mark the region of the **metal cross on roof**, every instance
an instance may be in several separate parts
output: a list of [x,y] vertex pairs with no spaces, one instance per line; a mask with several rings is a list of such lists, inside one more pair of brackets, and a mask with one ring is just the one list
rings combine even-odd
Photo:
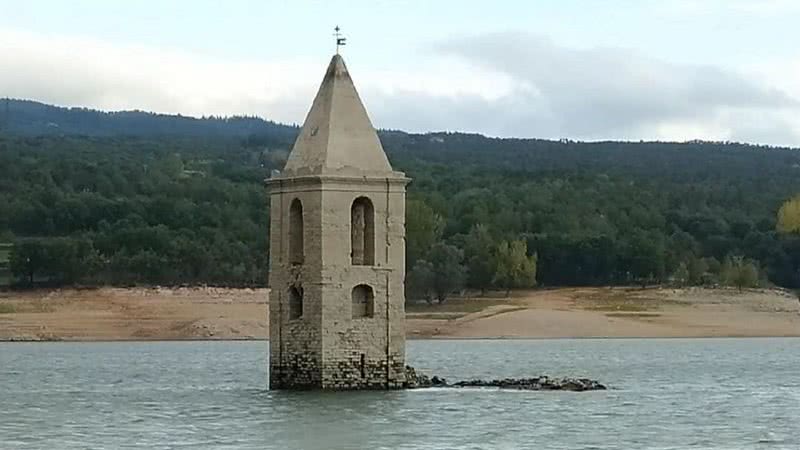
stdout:
[[339,54],[339,48],[342,46],[346,45],[346,38],[341,36],[343,35],[340,32],[341,28],[337,25],[334,29],[334,35],[336,42],[336,54]]

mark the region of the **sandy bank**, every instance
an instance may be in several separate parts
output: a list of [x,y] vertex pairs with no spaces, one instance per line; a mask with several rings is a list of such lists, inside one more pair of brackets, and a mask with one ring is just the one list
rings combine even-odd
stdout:
[[[444,305],[408,305],[407,333],[410,338],[647,337],[800,336],[800,302],[791,293],[775,290],[681,289],[578,288],[514,292],[508,299],[501,296],[455,299]],[[178,288],[103,288],[82,290],[40,290],[25,292],[0,292],[0,340],[74,340],[265,339],[268,335],[268,289]]]
[[472,313],[437,319],[435,314],[409,308],[408,334],[428,337],[500,338],[611,337],[725,337],[748,336],[800,336],[800,302],[792,293],[776,290],[749,290],[742,292],[726,289],[652,289],[620,288],[577,288],[512,293],[509,299],[498,299],[503,305],[491,305]]

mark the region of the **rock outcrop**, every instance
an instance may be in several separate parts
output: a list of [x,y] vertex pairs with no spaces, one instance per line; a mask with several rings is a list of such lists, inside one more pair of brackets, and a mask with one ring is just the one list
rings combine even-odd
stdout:
[[438,387],[461,388],[491,388],[538,391],[570,391],[577,392],[601,390],[607,390],[606,386],[597,381],[585,378],[553,378],[546,376],[530,378],[511,378],[487,380],[477,379],[448,383],[446,379],[435,376],[431,377],[417,372],[413,367],[406,366],[406,383],[405,388],[412,389]]
[[546,390],[577,391],[575,392],[598,390],[607,390],[605,386],[597,381],[584,378],[552,378],[544,376],[533,378],[509,378],[497,380],[483,380],[479,379],[466,381],[460,381],[453,384],[454,387],[492,387],[504,389],[529,390]]
[[406,380],[404,388],[411,389],[437,387],[441,387],[448,386],[447,381],[443,378],[435,376],[431,377],[421,373],[417,373],[415,369],[410,366],[406,366]]

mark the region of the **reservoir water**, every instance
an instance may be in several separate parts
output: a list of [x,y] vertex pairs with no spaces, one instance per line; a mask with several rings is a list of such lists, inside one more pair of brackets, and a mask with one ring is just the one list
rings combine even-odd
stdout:
[[424,372],[453,379],[488,378],[540,375],[592,377],[611,386],[611,390],[586,393],[440,389],[391,392],[320,393],[267,391],[267,342],[21,343],[0,343],[0,449],[520,449],[800,449],[800,339],[757,339],[472,340],[408,342],[408,362]]

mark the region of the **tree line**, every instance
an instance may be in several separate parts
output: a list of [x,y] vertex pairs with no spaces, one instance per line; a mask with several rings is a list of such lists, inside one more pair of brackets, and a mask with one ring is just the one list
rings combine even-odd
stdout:
[[[444,133],[417,135],[388,131],[380,134],[393,166],[413,178],[407,197],[407,289],[412,297],[437,302],[464,288],[505,290],[536,285],[725,284],[743,286],[769,284],[800,288],[800,226],[796,225],[800,184],[800,151],[725,143],[591,143],[486,138],[482,136]],[[238,137],[23,135],[0,132],[0,243],[14,243],[7,263],[18,284],[206,284],[259,287],[267,283],[269,209],[262,179],[284,165],[294,134],[265,132]]]
[[53,284],[209,284],[239,286],[262,285],[266,284],[268,207],[262,184],[264,171],[274,167],[272,153],[225,140],[56,137],[0,138],[0,165],[6,174],[0,181],[0,242],[14,242],[8,265],[20,283],[35,282]]

